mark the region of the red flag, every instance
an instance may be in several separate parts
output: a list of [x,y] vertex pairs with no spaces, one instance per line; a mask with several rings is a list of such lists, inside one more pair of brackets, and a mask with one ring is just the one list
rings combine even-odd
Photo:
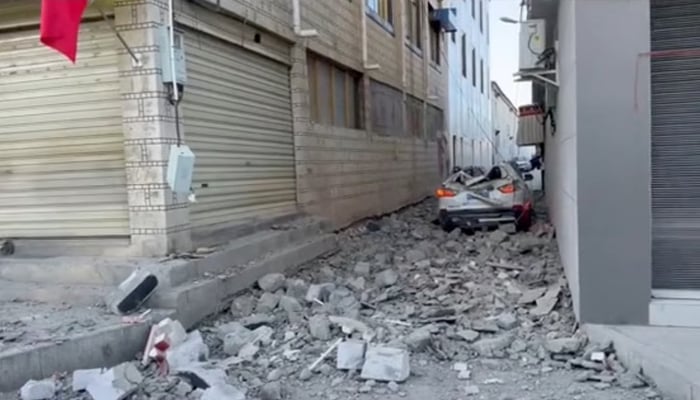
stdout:
[[63,54],[74,63],[76,59],[78,36],[80,24],[83,14],[88,4],[88,0],[42,0],[40,39],[43,44],[54,49]]

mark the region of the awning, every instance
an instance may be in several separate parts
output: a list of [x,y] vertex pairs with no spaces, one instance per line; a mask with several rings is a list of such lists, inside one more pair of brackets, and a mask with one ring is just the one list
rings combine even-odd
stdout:
[[456,8],[441,8],[443,9],[434,10],[430,12],[429,18],[430,22],[439,26],[439,28],[446,32],[452,33],[453,32],[457,32],[457,29],[450,19],[450,13],[456,15]]

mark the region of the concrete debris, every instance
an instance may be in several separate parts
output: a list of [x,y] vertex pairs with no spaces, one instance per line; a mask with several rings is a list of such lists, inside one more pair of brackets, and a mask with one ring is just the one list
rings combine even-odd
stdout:
[[361,373],[361,377],[366,380],[403,382],[410,376],[410,364],[408,351],[403,349],[375,346],[370,346],[367,350],[365,357],[365,361]]
[[89,383],[100,375],[104,373],[104,369],[88,369],[84,370],[77,370],[73,372],[72,377],[72,390],[75,392],[85,391]]
[[282,400],[282,388],[279,382],[271,382],[264,385],[260,390],[259,396],[261,400]]
[[141,269],[137,269],[113,291],[108,294],[106,298],[106,303],[109,309],[115,313],[121,315],[128,314],[136,310],[150,298],[158,285],[158,280],[155,275]]
[[312,337],[321,340],[328,340],[331,338],[330,323],[329,319],[324,315],[315,315],[310,318],[308,322],[309,326],[309,331]]
[[576,337],[571,337],[552,339],[546,341],[545,346],[546,350],[553,354],[575,354],[579,352],[585,345],[586,341],[585,337],[575,336]]
[[342,342],[338,345],[336,358],[337,362],[337,369],[342,370],[359,370],[363,367],[366,346],[365,342],[352,340]]
[[397,283],[399,277],[396,271],[388,269],[381,272],[377,275],[375,280],[377,285],[381,287],[386,287],[391,286]]
[[[594,390],[594,386],[636,389],[647,385],[642,375],[626,370],[617,358],[612,344],[589,345],[584,335],[571,331],[576,324],[570,293],[563,276],[551,227],[535,227],[534,232],[547,230],[546,236],[534,233],[478,232],[467,235],[457,230],[447,233],[429,223],[435,212],[431,205],[420,205],[378,220],[376,233],[363,227],[339,233],[341,252],[311,262],[293,275],[269,274],[259,279],[256,286],[231,301],[229,310],[188,334],[178,321],[167,319],[153,326],[141,363],[131,363],[107,370],[77,370],[64,386],[58,378],[56,399],[86,400],[88,391],[94,400],[141,399],[184,400],[257,399],[272,400],[318,398],[341,400],[347,398],[428,398],[415,390],[429,381],[432,398],[510,398],[515,393],[526,393],[528,398],[551,398],[539,388],[546,379],[565,379],[558,387],[576,386],[577,390]],[[0,325],[0,340],[14,336]],[[590,397],[589,393],[579,392],[568,397],[575,399]],[[421,379],[413,385],[411,366]],[[576,379],[587,384],[569,385]]]
[[354,269],[354,273],[359,276],[366,277],[370,276],[371,270],[371,264],[367,262],[359,262],[355,265]]
[[22,400],[48,400],[53,398],[56,393],[56,385],[53,379],[48,379],[39,381],[31,380],[25,383],[20,390],[20,396]]
[[286,279],[284,275],[279,273],[271,273],[273,274],[268,274],[260,278],[257,283],[260,288],[261,289],[266,292],[275,292],[280,289],[284,287],[286,283]]

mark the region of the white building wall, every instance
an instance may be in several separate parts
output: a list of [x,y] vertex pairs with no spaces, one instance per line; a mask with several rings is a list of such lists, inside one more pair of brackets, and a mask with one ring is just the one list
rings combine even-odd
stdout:
[[517,111],[512,106],[509,100],[503,94],[499,94],[493,83],[490,85],[491,95],[492,127],[494,146],[495,144],[494,155],[494,162],[510,161],[520,157],[519,149],[516,143],[517,128],[518,120]]
[[[452,166],[461,166],[478,165],[487,167],[492,165],[493,155],[490,94],[489,23],[489,0],[451,0],[443,2],[443,6],[457,9],[451,16],[458,31],[454,35],[448,34],[446,38],[448,57],[449,82],[448,95],[448,132],[450,136],[450,144],[456,143],[458,149],[450,154],[456,154],[456,160],[452,161]],[[462,35],[466,35],[466,51],[467,73],[465,78],[462,73]],[[472,72],[472,48],[476,54],[476,69]],[[483,61],[483,94],[481,90],[480,64],[482,59]],[[483,33],[480,28],[480,4],[482,3]],[[475,6],[475,17],[472,16],[472,1]],[[476,86],[473,85],[472,76],[476,73]],[[456,135],[457,140],[451,140]]]

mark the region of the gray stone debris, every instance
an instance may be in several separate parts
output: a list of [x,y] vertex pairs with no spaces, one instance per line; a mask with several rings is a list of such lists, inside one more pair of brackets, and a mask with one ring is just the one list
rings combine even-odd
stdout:
[[280,300],[280,296],[275,293],[266,292],[262,294],[262,295],[258,301],[256,309],[257,313],[268,313],[274,311],[278,305]]
[[259,396],[261,400],[282,400],[282,388],[279,382],[271,382],[264,385],[260,390]]
[[359,276],[366,277],[370,276],[371,270],[371,264],[367,262],[359,262],[355,265],[354,269],[354,273]]
[[284,295],[280,298],[279,303],[279,307],[283,309],[287,314],[289,316],[297,315],[303,312],[304,309],[300,302],[294,297]]
[[414,263],[421,260],[422,260],[426,258],[426,256],[424,252],[418,249],[409,249],[405,254],[405,258],[407,262]]
[[504,334],[493,338],[488,338],[482,339],[472,344],[472,346],[481,356],[488,357],[494,357],[500,355],[497,353],[501,352],[510,346],[514,339],[512,335],[508,334]]
[[309,331],[312,337],[321,340],[328,340],[331,338],[330,323],[329,319],[324,315],[314,315],[309,319],[308,323],[309,327]]
[[576,354],[584,347],[586,343],[586,338],[576,336],[574,337],[560,338],[547,340],[545,343],[545,349],[553,354]]
[[300,279],[287,279],[285,286],[286,286],[286,295],[303,301],[308,290],[308,285],[304,280]]
[[479,338],[480,334],[479,332],[469,329],[464,329],[457,332],[457,336],[465,341],[471,343],[475,341]]
[[365,349],[366,345],[365,342],[353,340],[345,341],[339,344],[337,350],[337,369],[342,370],[360,370],[363,366],[365,355]]
[[86,369],[84,370],[77,370],[73,372],[72,377],[72,388],[74,392],[78,392],[86,390],[89,383],[94,379],[103,373],[104,373],[104,369]]
[[286,279],[284,275],[280,273],[271,273],[273,274],[268,274],[260,278],[257,283],[260,288],[261,289],[266,292],[275,292],[280,289],[284,287],[286,283]]
[[326,283],[322,284],[314,284],[310,285],[305,296],[305,300],[310,303],[314,302],[317,300],[323,302],[327,301],[330,295],[335,289],[335,284],[331,283]]
[[404,341],[409,347],[413,351],[421,351],[425,349],[430,346],[432,339],[432,326],[426,326],[415,330],[404,339]]
[[57,390],[55,382],[51,379],[47,379],[39,381],[31,380],[25,383],[20,390],[20,396],[22,400],[48,400],[53,398]]
[[143,376],[136,366],[132,363],[124,363],[108,370],[96,377],[87,385],[86,390],[94,400],[120,400],[124,399],[136,390],[138,386],[143,380]]
[[362,379],[388,382],[390,381],[401,382],[405,381],[410,376],[410,367],[409,354],[407,350],[395,348],[376,346],[369,346],[365,355],[365,361],[361,373]]
[[231,313],[234,317],[239,318],[245,317],[253,313],[255,306],[255,300],[252,296],[248,295],[244,295],[238,297],[232,301],[231,309]]
[[204,361],[209,358],[209,348],[204,342],[202,335],[199,331],[193,331],[187,335],[185,341],[167,351],[167,357],[170,368],[176,368],[196,362]]
[[499,315],[496,319],[496,323],[501,329],[510,330],[518,326],[518,320],[516,316],[512,313],[507,312]]
[[468,385],[464,387],[464,392],[466,396],[475,396],[480,394],[480,390],[478,386],[474,385]]
[[391,269],[388,269],[381,272],[376,276],[375,280],[377,285],[381,287],[388,287],[393,285],[397,283],[399,277],[397,272]]

